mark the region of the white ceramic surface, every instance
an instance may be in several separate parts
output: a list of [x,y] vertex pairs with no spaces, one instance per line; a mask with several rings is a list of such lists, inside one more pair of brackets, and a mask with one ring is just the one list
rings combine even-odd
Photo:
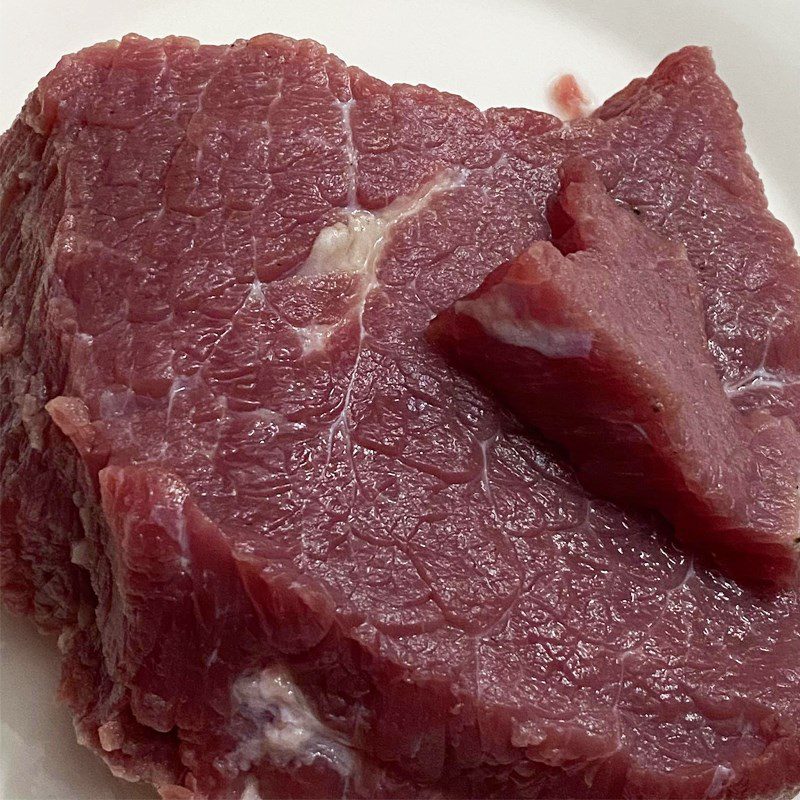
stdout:
[[[265,32],[315,38],[346,60],[388,81],[421,82],[461,94],[482,107],[508,105],[547,108],[547,83],[562,71],[574,72],[598,102],[636,76],[648,74],[663,55],[688,43],[712,45],[719,70],[739,101],[751,152],[765,182],[772,209],[798,235],[800,231],[800,101],[800,0],[555,0],[224,0],[0,0],[0,130],[9,126],[27,94],[62,54],[133,31],[150,36],[178,33],[220,43]],[[28,623],[2,614],[0,626],[0,799],[5,800],[96,800],[154,797],[148,790],[113,779],[92,755],[76,745],[67,713],[54,700],[58,672],[55,642],[37,636]]]

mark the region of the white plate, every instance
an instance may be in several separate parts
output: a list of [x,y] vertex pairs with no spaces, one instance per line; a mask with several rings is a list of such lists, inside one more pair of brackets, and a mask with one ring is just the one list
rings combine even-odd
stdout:
[[[316,38],[346,61],[388,81],[420,82],[461,94],[482,107],[502,105],[547,108],[546,85],[563,71],[574,72],[599,102],[636,76],[648,74],[664,54],[690,43],[712,45],[720,72],[740,104],[750,151],[764,179],[772,209],[796,234],[800,232],[800,150],[797,139],[800,128],[800,4],[793,0],[609,0],[329,0],[110,0],[85,0],[65,5],[64,0],[0,0],[0,130],[9,126],[27,94],[62,54],[132,31],[155,37],[177,32],[218,44],[265,32]],[[58,675],[55,643],[36,636],[28,624],[3,615],[0,630],[0,794],[4,800],[94,800],[155,796],[111,777],[91,754],[76,745],[67,713],[53,700]]]

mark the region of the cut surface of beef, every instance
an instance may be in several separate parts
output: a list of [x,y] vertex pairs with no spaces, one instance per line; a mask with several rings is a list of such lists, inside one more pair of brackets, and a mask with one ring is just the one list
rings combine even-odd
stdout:
[[63,659],[62,695],[72,710],[79,737],[121,774],[154,782],[166,797],[312,796],[727,797],[777,796],[800,782],[800,598],[794,589],[764,598],[693,561],[655,518],[626,512],[585,492],[566,465],[426,341],[429,321],[548,231],[544,208],[565,157],[579,152],[597,165],[613,197],[639,210],[644,225],[685,245],[701,285],[708,338],[718,373],[736,406],[797,418],[800,353],[798,266],[790,235],[771,215],[744,146],[736,107],[705,49],[683,49],[586,118],[570,124],[524,108],[480,111],[465,100],[427,88],[385,84],[331,56],[319,45],[269,35],[226,47],[131,36],[66,57],[41,83],[0,145],[2,297],[0,310],[2,462],[2,574],[4,603],[58,635]]
[[565,448],[581,482],[597,495],[641,508],[657,509],[675,524],[676,536],[723,566],[735,578],[762,585],[796,583],[800,550],[800,436],[791,420],[760,409],[740,414],[725,394],[708,350],[699,285],[684,248],[645,227],[633,213],[612,200],[590,163],[576,156],[560,168],[561,185],[547,211],[553,240],[538,242],[490,275],[479,289],[436,317],[430,328],[432,340],[488,385],[525,422]]

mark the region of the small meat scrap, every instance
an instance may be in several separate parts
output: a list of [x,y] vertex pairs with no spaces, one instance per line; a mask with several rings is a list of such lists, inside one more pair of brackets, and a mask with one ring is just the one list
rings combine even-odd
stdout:
[[590,102],[582,90],[574,74],[564,74],[555,79],[550,87],[550,98],[559,116],[567,120],[573,120],[586,116],[589,110]]
[[561,187],[548,209],[553,241],[540,241],[489,276],[476,292],[459,301],[433,321],[430,334],[462,365],[482,379],[525,421],[565,448],[582,482],[595,492],[619,502],[660,510],[673,524],[680,540],[701,550],[736,577],[750,581],[785,584],[796,580],[800,542],[800,491],[800,436],[791,421],[762,410],[739,413],[725,394],[708,349],[701,296],[695,272],[683,247],[648,229],[630,208],[612,200],[590,162],[575,156],[560,168]]

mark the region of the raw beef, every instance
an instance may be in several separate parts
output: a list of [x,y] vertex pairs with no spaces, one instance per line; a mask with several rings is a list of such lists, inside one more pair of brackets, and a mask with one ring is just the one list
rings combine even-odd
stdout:
[[796,584],[800,551],[800,437],[791,420],[758,409],[740,415],[725,394],[708,350],[701,297],[696,275],[683,247],[646,228],[631,211],[612,200],[590,163],[574,156],[560,169],[561,187],[547,210],[553,240],[538,242],[490,275],[478,290],[436,317],[429,330],[433,341],[492,388],[521,419],[564,447],[582,483],[600,496],[637,507],[658,509],[675,524],[678,537],[724,566],[732,576],[758,584]]
[[518,109],[478,110],[462,99],[424,87],[390,86],[342,63],[315,43],[264,36],[226,48],[131,36],[66,57],[41,83],[0,145],[2,184],[2,572],[4,603],[58,634],[63,660],[62,694],[74,714],[78,736],[120,774],[152,781],[170,798],[258,795],[609,797],[777,796],[800,781],[800,596],[795,590],[764,598],[693,562],[658,522],[589,497],[568,469],[426,342],[429,321],[548,230],[543,210],[565,156],[579,151],[596,163],[614,196],[639,210],[645,224],[685,244],[702,284],[708,335],[720,375],[739,406],[797,415],[800,350],[798,265],[789,233],[771,215],[744,146],[734,103],[704,49],[689,48],[667,58],[649,79],[636,81],[587,119],[566,126],[549,115]]
[[572,120],[585,116],[588,111],[590,104],[588,99],[584,94],[575,76],[570,74],[565,74],[557,78],[550,87],[550,95],[551,101],[563,119]]

